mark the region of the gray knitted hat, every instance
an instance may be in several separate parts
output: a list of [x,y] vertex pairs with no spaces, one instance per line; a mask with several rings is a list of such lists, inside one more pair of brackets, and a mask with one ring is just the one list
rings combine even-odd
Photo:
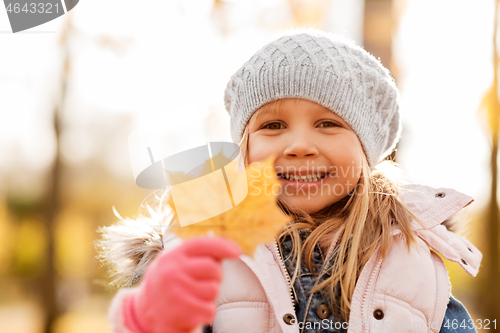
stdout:
[[301,98],[315,102],[329,109],[344,119],[357,134],[368,160],[371,168],[392,152],[401,135],[402,123],[399,111],[398,92],[394,80],[387,69],[374,57],[362,48],[342,37],[313,29],[290,30],[279,38],[267,44],[254,54],[230,79],[225,90],[224,102],[230,118],[232,142],[239,144],[245,127],[253,113],[265,104],[283,98]]

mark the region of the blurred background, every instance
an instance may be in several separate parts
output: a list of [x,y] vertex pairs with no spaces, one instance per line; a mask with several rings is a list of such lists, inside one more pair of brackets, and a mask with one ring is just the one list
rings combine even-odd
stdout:
[[93,242],[98,238],[97,227],[116,223],[113,207],[121,216],[133,218],[145,198],[153,192],[135,186],[128,149],[128,136],[139,126],[154,126],[164,134],[165,154],[191,148],[213,140],[230,141],[229,118],[223,107],[223,92],[230,75],[259,48],[285,29],[293,27],[312,27],[341,34],[353,39],[381,60],[392,71],[401,92],[401,106],[404,116],[404,132],[394,159],[401,164],[412,181],[436,187],[453,188],[476,199],[465,211],[469,222],[468,237],[484,254],[478,277],[472,278],[455,263],[447,262],[454,294],[466,307],[474,320],[500,320],[500,288],[495,278],[500,276],[497,160],[499,115],[497,26],[498,0],[233,0],[105,1],[83,0],[68,14],[27,31],[12,35],[6,12],[0,11],[0,333],[49,333],[110,332],[106,311],[116,290],[109,290],[106,269],[97,261]]

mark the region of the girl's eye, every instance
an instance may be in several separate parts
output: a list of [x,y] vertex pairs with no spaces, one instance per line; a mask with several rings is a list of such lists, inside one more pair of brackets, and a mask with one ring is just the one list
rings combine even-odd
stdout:
[[282,124],[278,122],[273,122],[266,124],[260,128],[265,129],[271,129],[275,130],[280,129],[282,128],[280,127]]
[[320,126],[321,127],[321,125],[325,125],[323,126],[322,127],[336,127],[340,126],[336,123],[331,121],[325,121],[321,123]]

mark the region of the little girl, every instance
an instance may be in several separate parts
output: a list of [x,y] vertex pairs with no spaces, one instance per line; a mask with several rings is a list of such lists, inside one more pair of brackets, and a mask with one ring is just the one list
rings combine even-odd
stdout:
[[394,149],[401,135],[402,123],[399,110],[397,87],[388,70],[374,57],[348,40],[315,29],[289,31],[260,49],[231,77],[225,92],[225,106],[230,115],[232,140],[239,145],[246,165],[277,155],[274,166],[282,188],[277,205],[293,220],[273,243],[258,246],[253,257],[243,255],[236,243],[220,237],[198,237],[183,242],[150,226],[159,224],[164,218],[160,213],[103,229],[102,256],[114,264],[118,279],[129,279],[113,300],[109,312],[114,332],[156,333],[225,332],[349,332],[476,332],[475,324],[464,307],[452,294],[446,267],[438,254],[459,264],[472,276],[477,275],[482,255],[473,244],[456,234],[452,216],[473,201],[471,197],[455,190],[400,182],[383,170],[398,165],[385,159]]

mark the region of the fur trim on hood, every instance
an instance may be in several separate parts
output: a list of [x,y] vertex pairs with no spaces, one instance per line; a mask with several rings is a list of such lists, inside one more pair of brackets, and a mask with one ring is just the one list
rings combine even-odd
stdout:
[[151,217],[141,216],[135,219],[126,218],[122,218],[115,212],[121,221],[110,226],[102,227],[98,228],[98,232],[103,236],[95,244],[98,254],[97,258],[104,264],[110,266],[109,275],[112,280],[109,286],[117,288],[134,286],[141,280],[147,267],[164,248],[165,241],[173,241],[176,237],[171,233],[165,233],[165,229],[169,226],[164,221],[162,215],[149,209]]

